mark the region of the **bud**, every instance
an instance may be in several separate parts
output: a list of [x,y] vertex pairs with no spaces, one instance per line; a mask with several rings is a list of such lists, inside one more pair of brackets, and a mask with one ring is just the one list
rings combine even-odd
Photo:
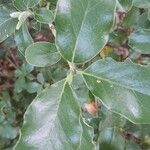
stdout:
[[99,111],[99,107],[97,102],[91,101],[93,102],[86,102],[84,105],[85,110],[90,114],[95,116],[98,112]]

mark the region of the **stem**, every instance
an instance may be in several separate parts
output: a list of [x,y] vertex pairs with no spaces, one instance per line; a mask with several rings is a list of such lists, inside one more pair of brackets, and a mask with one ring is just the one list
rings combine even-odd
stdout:
[[76,73],[76,68],[75,64],[68,61],[68,62],[70,69],[70,70],[73,74]]

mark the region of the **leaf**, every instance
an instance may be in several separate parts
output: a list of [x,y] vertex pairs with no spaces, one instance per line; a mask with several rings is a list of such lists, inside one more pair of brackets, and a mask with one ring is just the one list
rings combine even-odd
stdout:
[[26,10],[35,6],[41,1],[39,0],[13,0],[13,3],[15,7],[19,10]]
[[127,39],[127,33],[124,32],[120,30],[110,33],[109,38],[109,44],[112,46],[118,47],[123,44],[124,44]]
[[26,24],[23,24],[21,28],[17,31],[16,30],[15,37],[15,41],[19,51],[20,51],[23,56],[25,55],[25,51],[27,47],[33,43],[33,40],[29,32]]
[[118,0],[120,4],[121,4],[125,11],[128,11],[132,8],[133,0]]
[[126,28],[131,28],[131,27],[135,29],[148,29],[150,24],[150,21],[148,19],[148,12],[145,10],[146,11],[141,14],[139,10],[140,9],[136,7],[132,7],[132,8],[126,15],[124,19],[123,26]]
[[150,0],[133,0],[133,5],[140,8],[150,8]]
[[82,132],[81,143],[79,148],[77,149],[80,150],[85,150],[83,149],[90,150],[94,150],[94,145],[91,141],[91,137],[93,136],[91,130],[93,128],[90,128],[84,123],[82,117],[80,120],[82,125],[83,131]]
[[37,77],[37,81],[42,84],[44,84],[45,80],[43,74],[42,73],[38,73]]
[[135,7],[132,7],[132,8],[126,15],[123,22],[123,26],[127,28],[129,28],[133,26],[134,24],[135,26],[135,24],[139,18],[140,14],[139,9]]
[[18,132],[16,128],[12,127],[8,121],[3,121],[5,122],[1,122],[0,125],[0,137],[4,138],[13,139],[17,137]]
[[35,93],[41,90],[42,89],[42,85],[36,82],[30,82],[28,83],[27,84],[26,90],[29,92],[27,93]]
[[123,137],[116,128],[107,128],[101,131],[103,132],[100,132],[100,138],[99,136],[100,142],[100,149],[103,150],[126,150],[124,149],[129,150],[140,150],[139,146],[129,141],[125,141],[125,139]]
[[102,130],[106,128],[114,127],[118,127],[119,128],[124,126],[126,122],[126,119],[125,118],[121,116],[106,109],[106,107],[105,107],[101,104],[102,105],[101,108],[101,112],[102,118],[100,122],[99,129]]
[[107,128],[103,130],[100,132],[100,138],[99,136],[100,142],[100,149],[105,150],[105,149],[110,150],[124,150],[124,146],[125,142],[122,136],[118,133],[116,128]]
[[52,23],[54,19],[54,15],[53,15],[52,11],[49,10],[45,8],[39,8],[41,9],[37,9],[34,14],[35,14],[35,18],[38,22],[47,24],[51,24]]
[[26,50],[25,55],[27,62],[34,66],[41,67],[49,66],[54,64],[58,62],[60,59],[60,54],[58,53],[56,48],[54,44],[47,42],[37,42],[29,46]]
[[136,31],[132,32],[132,33],[129,38],[129,46],[135,51],[145,54],[150,54],[150,41],[149,43],[150,39],[150,31],[148,30],[141,29],[141,30]]
[[149,91],[150,87],[150,70],[149,66],[147,67],[143,67],[139,65],[134,64],[130,61],[128,60],[124,62],[116,62],[109,58],[108,59],[102,60],[97,61],[94,63],[87,69],[83,72],[82,73],[86,83],[89,89],[95,96],[99,97],[105,106],[110,110],[119,114],[123,116],[129,120],[135,123],[150,123],[149,110],[150,103],[149,98],[150,100],[150,95]]
[[25,88],[26,90],[26,84],[25,77],[19,77],[15,82],[15,87],[14,91],[17,93],[19,93],[23,91]]
[[[22,129],[22,133],[18,142],[15,148],[15,150],[21,150],[19,149],[28,150],[51,150],[49,149],[56,150],[66,150],[66,149],[70,150],[77,149],[81,147],[80,143],[82,132],[82,128],[80,122],[80,108],[78,102],[74,93],[71,88],[67,82],[67,80],[63,80],[59,82],[58,82],[44,90],[40,95],[36,97],[34,101],[31,104],[25,114],[25,119],[24,124]],[[84,142],[88,142],[90,141],[86,141]]]
[[8,10],[4,7],[0,6],[0,43],[2,42],[14,33],[16,28],[17,23],[17,19],[11,18],[9,14],[10,14],[10,11]]
[[77,63],[82,63],[86,62],[91,59],[98,54],[101,49],[105,46],[108,40],[108,35],[112,27],[114,19],[114,12],[116,4],[116,0],[63,0],[59,0],[57,6],[56,21],[56,44],[63,57],[68,60]]

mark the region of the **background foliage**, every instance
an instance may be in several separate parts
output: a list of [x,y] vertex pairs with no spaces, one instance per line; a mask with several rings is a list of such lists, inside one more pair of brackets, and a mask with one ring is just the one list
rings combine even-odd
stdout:
[[149,0],[86,0],[59,0],[59,3],[55,0],[30,0],[26,1],[18,0],[1,0],[0,3],[0,149],[5,150],[14,149],[18,150],[35,149],[43,150],[50,149],[78,149],[82,150],[86,149],[115,150],[148,150],[150,147],[150,119],[149,115],[150,105],[150,69],[149,65],[150,61],[150,9],[150,4]]

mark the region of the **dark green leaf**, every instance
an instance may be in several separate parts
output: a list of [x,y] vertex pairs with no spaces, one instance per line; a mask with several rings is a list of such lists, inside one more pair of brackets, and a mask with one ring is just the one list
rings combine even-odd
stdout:
[[135,144],[128,141],[125,141],[125,139],[123,137],[116,128],[105,128],[107,129],[103,130],[102,131],[100,134],[100,150],[140,150],[139,146]]
[[96,55],[98,54],[100,50],[104,47],[108,40],[108,34],[110,31],[112,27],[114,18],[114,12],[116,4],[116,0],[63,0],[59,0],[57,7],[56,20],[56,43],[58,47],[59,50],[63,56],[65,58],[70,61],[77,63],[82,63],[87,61],[91,59]]
[[[80,142],[85,134],[85,131],[83,135],[82,133],[82,129],[80,121],[80,108],[74,92],[72,90],[66,80],[63,80],[49,87],[45,90],[38,96],[36,98],[32,103],[26,112],[25,117],[25,121],[22,129],[22,133],[18,143],[17,144],[15,149],[18,150],[22,149],[25,150],[59,150],[57,149],[64,150],[68,150],[79,149],[82,145]],[[85,145],[85,142],[91,142],[87,140],[86,141],[87,137],[83,138],[85,139],[84,143]],[[91,150],[91,147],[89,147],[89,150]],[[89,145],[89,143],[86,144]]]
[[9,123],[8,121],[4,121],[3,123],[0,123],[0,137],[5,138],[12,139],[16,138],[18,133],[17,129],[12,127]]
[[115,32],[112,32],[109,36],[109,42],[111,46],[115,46],[116,47],[121,45],[124,44],[127,39],[127,33],[123,32],[125,31],[119,30]]
[[33,40],[30,34],[26,25],[27,24],[23,24],[21,28],[17,31],[16,30],[15,37],[16,44],[18,48],[18,49],[24,57],[25,54],[25,51],[27,47],[33,43]]
[[28,84],[27,82],[26,89],[29,93],[35,93],[41,90],[42,90],[42,88],[41,84],[40,84],[36,82],[29,82]]
[[47,24],[51,24],[52,23],[54,19],[54,15],[53,15],[52,11],[49,10],[45,8],[39,8],[41,9],[37,9],[35,13],[35,18],[38,22]]
[[123,26],[127,28],[133,27],[137,21],[140,15],[139,9],[135,7],[132,7],[132,8],[126,15],[123,22]]
[[0,6],[0,43],[2,42],[15,32],[16,27],[17,23],[17,19],[11,18],[10,15],[10,11],[9,11],[4,7]]
[[131,34],[129,38],[129,44],[131,48],[135,51],[145,54],[150,54],[150,31],[148,30],[138,30],[140,31],[136,31]]
[[22,90],[26,89],[26,85],[25,78],[24,77],[20,77],[16,80],[15,85],[15,89],[14,89],[16,93],[18,93],[22,92]]
[[98,97],[99,97],[106,107],[110,110],[124,116],[125,117],[131,121],[137,123],[150,123],[149,110],[150,100],[149,102],[150,96],[149,90],[150,88],[150,70],[149,66],[147,67],[143,67],[139,65],[134,64],[130,61],[122,62],[119,63],[109,58],[107,59],[98,61],[93,64],[87,69],[83,73],[84,78],[89,89],[90,90]]
[[118,0],[120,4],[121,4],[125,11],[129,11],[132,7],[133,0]]
[[132,28],[137,29],[149,29],[150,27],[150,21],[148,19],[148,11],[146,10],[141,14],[140,10],[138,10],[140,9],[136,7],[132,7],[132,8],[126,15],[123,22],[123,26],[127,28],[131,28],[132,30]]
[[82,117],[81,120],[80,119],[82,126],[83,130],[82,134],[80,148],[79,146],[78,150],[85,150],[83,149],[88,150],[94,150],[94,145],[91,141],[93,135],[92,131],[91,133],[92,128],[90,128],[84,123]]
[[122,136],[118,133],[116,128],[107,128],[101,131],[103,132],[100,132],[100,138],[99,136],[100,142],[100,150],[124,150],[124,146],[125,142]]
[[41,1],[39,0],[13,0],[14,6],[19,10],[26,10],[33,7],[39,3]]
[[43,67],[52,65],[56,63],[60,60],[60,54],[58,53],[56,48],[54,44],[47,42],[38,42],[36,43],[35,43],[29,46],[26,50],[25,55],[27,62],[33,65],[34,66]]

